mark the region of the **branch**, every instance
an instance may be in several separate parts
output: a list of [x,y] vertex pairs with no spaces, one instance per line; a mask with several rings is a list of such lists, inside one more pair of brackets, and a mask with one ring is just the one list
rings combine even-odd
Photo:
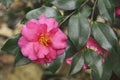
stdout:
[[92,24],[93,18],[95,10],[97,3],[98,0],[96,0],[92,9],[91,17],[90,22],[91,26]]
[[64,18],[62,22],[60,22],[59,26],[60,26],[67,20],[74,14],[84,6],[89,0],[86,0],[79,8],[74,11]]

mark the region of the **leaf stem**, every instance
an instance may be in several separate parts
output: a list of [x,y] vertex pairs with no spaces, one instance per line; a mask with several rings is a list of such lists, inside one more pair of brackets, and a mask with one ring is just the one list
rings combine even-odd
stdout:
[[91,26],[92,24],[93,18],[95,10],[97,3],[98,0],[96,0],[92,9],[91,17],[90,22]]
[[64,20],[60,22],[59,26],[60,26],[67,20],[74,14],[84,6],[89,0],[86,0],[79,8],[75,10],[63,19]]

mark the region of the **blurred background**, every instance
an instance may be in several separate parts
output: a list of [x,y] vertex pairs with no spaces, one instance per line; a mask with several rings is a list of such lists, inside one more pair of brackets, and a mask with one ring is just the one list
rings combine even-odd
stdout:
[[[38,65],[39,64],[34,64],[32,63],[27,65],[15,67],[13,66],[14,60],[14,56],[6,53],[0,50],[0,80],[91,80],[90,71],[91,70],[86,71],[82,71],[76,74],[71,77],[70,78],[66,77],[66,73],[68,72],[69,66],[70,65],[64,64],[58,72],[58,74],[53,74],[51,73],[42,66]],[[51,4],[47,3],[49,1],[45,0],[14,0],[10,6],[8,7],[3,4],[0,3],[0,49],[6,41],[8,39],[14,35],[20,32],[22,24],[21,25],[21,20],[23,20],[26,13],[31,10],[43,6],[43,3],[48,6],[52,6]],[[110,79],[112,80],[120,80],[115,76]],[[118,33],[119,34],[120,34],[120,30],[119,29],[115,29]],[[4,0],[6,1],[8,0]],[[8,1],[9,3],[9,0]]]

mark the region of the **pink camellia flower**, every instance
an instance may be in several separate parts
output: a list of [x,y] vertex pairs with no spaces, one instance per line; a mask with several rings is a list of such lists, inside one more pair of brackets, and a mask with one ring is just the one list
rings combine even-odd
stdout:
[[21,49],[21,51],[23,55],[23,56],[27,57],[34,62],[41,64],[49,63],[56,59],[56,57],[64,53],[64,51],[67,45],[66,43],[67,37],[58,27],[58,22],[53,18],[47,18],[43,15],[42,14],[38,20],[34,19],[32,19],[29,21],[24,25],[23,24],[20,40],[19,38],[18,44]]
[[[106,55],[106,58],[109,54],[108,51],[102,48],[97,42],[94,38],[90,37],[87,42],[86,45],[87,47],[95,51],[96,51],[97,54],[102,56],[104,58]],[[105,55],[104,55],[104,54],[105,54]]]
[[[87,42],[86,44],[87,48],[94,50],[97,54],[101,56],[102,58],[101,57],[102,62],[104,62],[104,58],[107,57],[108,57],[109,53],[109,52],[101,47],[94,38],[90,37]],[[73,57],[69,57],[71,58],[68,58],[64,61],[68,64],[71,64]],[[84,64],[83,67],[84,70],[89,69],[89,66],[86,64]],[[76,55],[75,53],[74,57]]]
[[120,6],[116,6],[118,7],[115,7],[115,15],[119,17],[120,17]]

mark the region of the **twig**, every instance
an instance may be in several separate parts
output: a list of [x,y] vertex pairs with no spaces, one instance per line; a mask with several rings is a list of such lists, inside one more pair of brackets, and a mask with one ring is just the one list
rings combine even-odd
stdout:
[[98,0],[96,0],[92,9],[91,17],[90,22],[91,26],[92,24],[93,18],[95,10],[97,3]]
[[74,11],[64,18],[62,22],[60,22],[59,26],[60,26],[68,19],[79,10],[90,0],[86,0],[79,8]]

